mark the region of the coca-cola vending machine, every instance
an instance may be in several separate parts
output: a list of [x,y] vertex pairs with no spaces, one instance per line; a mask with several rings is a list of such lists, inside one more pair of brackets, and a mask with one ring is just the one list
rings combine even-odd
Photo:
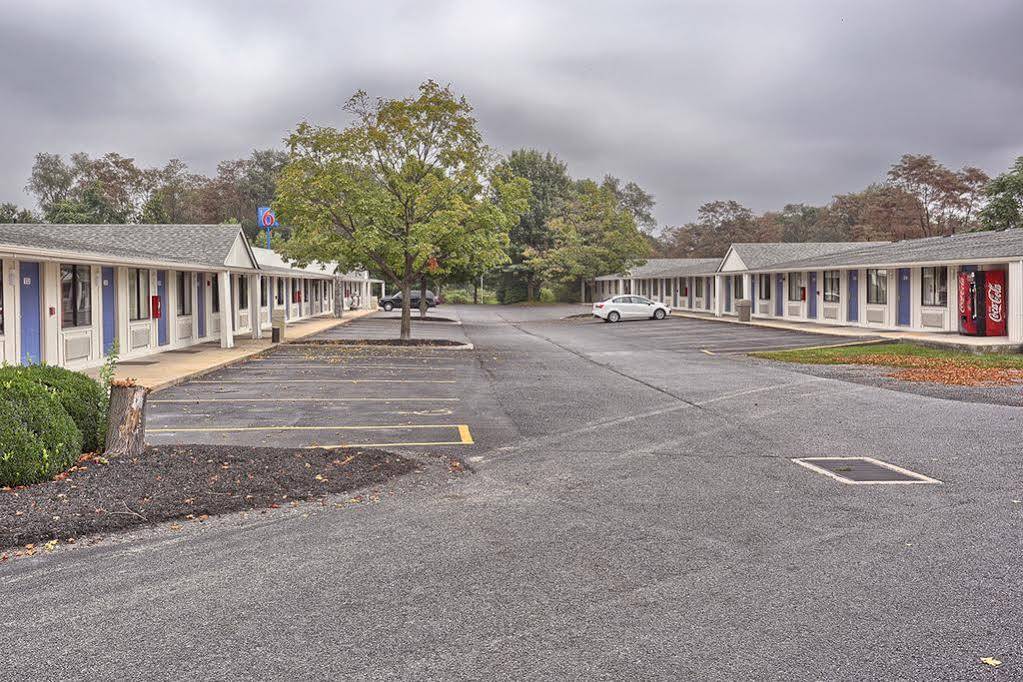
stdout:
[[1001,270],[965,272],[959,273],[958,286],[959,313],[960,321],[959,328],[961,334],[980,336],[1002,336],[1006,334],[1006,272]]

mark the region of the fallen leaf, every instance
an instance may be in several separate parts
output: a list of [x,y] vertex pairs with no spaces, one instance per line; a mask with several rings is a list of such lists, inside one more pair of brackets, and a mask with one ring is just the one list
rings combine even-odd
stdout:
[[997,667],[1001,665],[1002,661],[998,659],[991,657],[984,657],[979,660],[988,665],[993,667]]
[[178,523],[173,523],[170,525],[170,529],[174,531],[180,530],[182,527],[182,525]]
[[55,550],[58,544],[58,539],[53,539],[44,544],[44,550],[47,552],[51,552]]

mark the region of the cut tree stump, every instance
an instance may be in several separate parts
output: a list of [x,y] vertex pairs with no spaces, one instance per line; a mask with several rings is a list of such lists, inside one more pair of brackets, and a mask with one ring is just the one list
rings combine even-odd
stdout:
[[111,384],[107,423],[107,432],[104,456],[139,456],[145,447],[145,409],[149,388],[129,382],[115,382]]

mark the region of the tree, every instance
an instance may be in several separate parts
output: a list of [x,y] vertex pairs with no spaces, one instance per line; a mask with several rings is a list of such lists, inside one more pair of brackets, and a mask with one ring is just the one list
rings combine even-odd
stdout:
[[69,199],[75,182],[75,171],[59,154],[38,153],[35,158],[30,177],[25,189],[34,194],[41,210],[45,213],[53,206],[59,202]]
[[511,275],[525,280],[527,301],[533,302],[541,284],[539,273],[529,265],[524,254],[527,249],[534,253],[545,251],[553,246],[553,239],[548,223],[556,210],[573,195],[573,184],[566,165],[550,152],[543,153],[532,149],[520,149],[512,152],[494,171],[505,183],[519,177],[529,182],[530,192],[527,209],[510,231],[510,254],[511,264],[507,269]]
[[980,218],[983,228],[989,230],[996,230],[1023,227],[1023,156],[1017,158],[1013,166],[1007,171],[999,175],[988,183],[982,191],[988,202],[980,212]]
[[928,155],[910,155],[906,154],[888,172],[888,178],[891,185],[913,196],[918,202],[917,222],[919,229],[918,236],[923,237],[954,233],[972,228],[971,221],[979,208],[983,190],[989,178],[982,170],[974,167],[965,167],[957,172],[952,171]]
[[697,221],[681,226],[668,228],[664,237],[668,247],[668,254],[673,257],[688,258],[722,256],[732,243],[754,241],[758,227],[757,221],[750,210],[734,200],[720,201],[704,203],[698,210]]
[[31,210],[20,208],[15,203],[2,203],[0,206],[0,224],[9,223],[37,223],[41,220]]
[[638,228],[647,233],[653,232],[657,225],[656,220],[653,214],[653,209],[656,203],[654,197],[641,188],[637,183],[630,181],[623,184],[621,180],[611,175],[605,175],[601,186],[611,191],[620,206],[631,214]]
[[558,216],[550,220],[548,226],[553,238],[553,247],[544,251],[526,249],[524,253],[527,264],[547,281],[562,284],[591,280],[598,275],[614,272],[622,272],[643,261],[649,254],[648,244],[637,227],[632,213],[621,205],[613,189],[589,180],[578,181],[574,198],[565,205]]
[[339,261],[343,266],[372,265],[403,291],[401,339],[411,338],[410,297],[412,286],[426,276],[480,258],[503,259],[511,225],[525,210],[529,184],[521,179],[506,181],[491,172],[491,155],[480,136],[467,101],[432,81],[424,82],[415,97],[371,101],[363,91],[357,92],[344,107],[356,120],[344,130],[301,123],[288,139],[289,160],[279,178],[274,205],[282,219],[293,227],[293,237],[284,246],[285,253],[299,260]]

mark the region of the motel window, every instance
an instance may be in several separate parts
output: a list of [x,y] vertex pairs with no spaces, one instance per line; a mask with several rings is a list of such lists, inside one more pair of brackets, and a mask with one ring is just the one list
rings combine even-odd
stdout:
[[279,305],[283,305],[285,302],[285,282],[283,278],[277,278],[276,281],[276,303]]
[[220,313],[219,276],[215,274],[213,274],[211,280],[211,296],[212,300],[211,309],[212,313]]
[[943,267],[926,267],[921,269],[922,293],[922,305],[927,306],[943,306],[947,305],[948,292],[947,268]]
[[176,304],[178,316],[190,316],[192,312],[191,280],[190,273],[182,272],[176,272],[177,306]]
[[788,300],[792,302],[802,301],[802,286],[803,278],[802,273],[789,273],[788,280]]
[[703,297],[703,285],[704,283],[702,278],[696,278],[694,284],[694,295],[697,297]]
[[757,292],[758,290],[760,300],[767,301],[771,299],[772,286],[770,274],[762,274],[758,276],[758,280]]
[[867,303],[879,305],[887,303],[887,270],[883,269],[867,269]]
[[733,276],[733,298],[736,300],[740,300],[744,298],[743,281],[743,277],[740,275],[736,276]]
[[248,309],[248,277],[243,275],[238,277],[237,284],[238,282],[238,305],[239,309]]
[[91,325],[91,266],[61,264],[60,269],[62,314],[61,319],[61,328],[67,328],[82,327]]
[[823,298],[824,302],[836,303],[840,301],[840,271],[833,270],[824,272],[824,285]]
[[128,272],[128,285],[129,319],[133,321],[146,320],[150,318],[149,304],[150,300],[150,270],[131,268]]

